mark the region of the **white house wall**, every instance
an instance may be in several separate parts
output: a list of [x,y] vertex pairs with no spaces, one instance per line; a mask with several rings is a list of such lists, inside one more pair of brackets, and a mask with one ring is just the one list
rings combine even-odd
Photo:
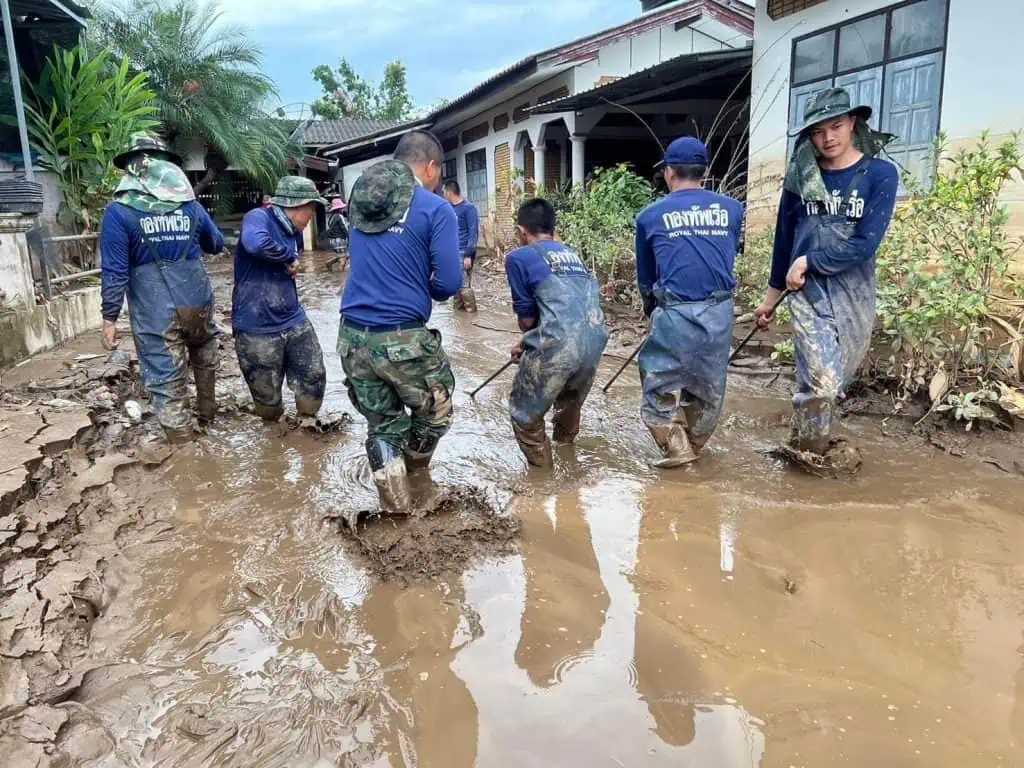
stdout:
[[343,178],[344,198],[346,201],[350,199],[352,188],[356,181],[365,169],[371,165],[381,160],[380,156],[369,160],[363,161],[342,167]]
[[[946,133],[952,146],[974,141],[985,129],[999,136],[1024,127],[1024,101],[1021,97],[1018,74],[1007,58],[1018,45],[1022,0],[951,0],[939,128]],[[777,177],[783,172],[786,158],[792,40],[820,29],[896,4],[889,0],[831,0],[778,20],[769,19],[764,1],[757,3],[752,84],[754,109],[750,145],[751,193],[748,201],[751,224],[769,223],[773,218],[780,183]],[[1024,229],[1024,186],[1018,184],[1008,189],[1004,199],[1010,205],[1015,229]]]

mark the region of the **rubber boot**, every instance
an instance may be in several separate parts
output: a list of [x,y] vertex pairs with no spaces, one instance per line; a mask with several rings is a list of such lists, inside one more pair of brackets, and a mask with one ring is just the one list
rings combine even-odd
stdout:
[[582,404],[576,399],[560,407],[556,404],[556,411],[553,418],[553,429],[552,438],[554,442],[569,444],[574,442],[580,431],[580,427]]
[[698,457],[691,444],[683,426],[677,423],[666,425],[648,425],[652,435],[665,457],[652,463],[654,467],[666,469],[679,467],[696,461]]
[[696,422],[697,419],[694,406],[690,405],[679,407],[673,420],[673,422],[682,425],[694,453],[699,457],[704,447],[712,435],[710,434],[695,436],[692,429],[691,424]]
[[469,313],[477,313],[477,303],[474,290],[470,287],[460,290],[461,308]]
[[439,439],[431,436],[424,437],[411,435],[407,447],[402,451],[407,470],[410,474],[424,470],[428,468]]
[[394,458],[382,468],[375,471],[373,477],[378,493],[381,510],[385,513],[407,515],[412,512],[412,501],[405,461],[401,458]]
[[216,371],[212,369],[206,369],[194,368],[193,372],[196,388],[196,408],[200,424],[207,424],[213,421],[217,413],[218,407],[215,390]]
[[274,406],[266,406],[255,402],[253,408],[254,413],[267,422],[278,422],[285,411],[282,405]]
[[553,465],[551,446],[547,436],[543,418],[539,418],[527,425],[522,425],[513,420],[514,433],[520,448],[530,465],[547,469]]

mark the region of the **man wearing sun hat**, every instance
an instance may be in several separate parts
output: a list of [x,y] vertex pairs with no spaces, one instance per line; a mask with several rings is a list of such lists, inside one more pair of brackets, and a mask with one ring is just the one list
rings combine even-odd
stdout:
[[426,468],[440,440],[452,423],[455,379],[443,346],[440,332],[427,328],[433,301],[445,301],[461,290],[463,273],[455,212],[443,198],[433,193],[441,182],[444,153],[439,141],[427,131],[412,131],[401,138],[393,157],[369,167],[355,183],[350,196],[350,272],[342,301],[338,348],[351,401],[368,422],[366,451],[383,510],[393,513],[409,512],[412,502],[407,473]]
[[792,314],[797,377],[791,440],[781,451],[794,460],[854,471],[860,468],[860,455],[843,441],[832,438],[835,409],[868,351],[875,317],[876,285],[876,254],[892,216],[898,188],[897,168],[876,156],[892,137],[872,130],[867,123],[873,111],[869,106],[853,105],[847,90],[831,87],[808,101],[785,179],[779,210],[768,292],[755,314],[763,327],[772,320],[771,306],[786,288],[794,292],[787,301]]
[[217,410],[215,390],[219,332],[213,318],[214,293],[200,254],[220,252],[224,246],[223,237],[203,207],[199,204],[178,157],[153,133],[134,133],[128,148],[113,159],[115,166],[125,171],[103,218],[101,233],[103,344],[108,350],[118,346],[117,323],[127,294],[131,327],[145,387],[151,396],[165,437],[174,443],[192,440],[193,427],[187,380],[190,369],[195,382],[198,417],[203,424],[213,419]]
[[682,137],[669,144],[661,164],[670,194],[646,208],[636,219],[636,249],[638,286],[651,327],[638,356],[643,392],[642,418],[664,456],[653,465],[672,469],[695,461],[716,427],[722,411],[733,323],[733,269],[743,224],[743,206],[738,201],[702,188],[709,164],[708,148],[696,137]]
[[235,283],[232,295],[232,321],[236,352],[242,373],[253,397],[256,413],[267,421],[276,421],[283,415],[282,386],[286,379],[295,396],[296,409],[299,416],[314,416],[321,406],[326,386],[326,372],[321,348],[317,336],[300,303],[295,279],[302,233],[316,214],[316,205],[327,206],[311,179],[288,175],[279,181],[269,207],[254,208],[243,218],[234,264]]

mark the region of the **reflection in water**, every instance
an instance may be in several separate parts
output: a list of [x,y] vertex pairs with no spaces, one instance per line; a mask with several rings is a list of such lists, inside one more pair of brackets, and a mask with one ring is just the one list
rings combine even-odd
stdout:
[[581,656],[591,652],[603,625],[610,600],[602,582],[583,509],[574,493],[550,497],[542,506],[522,505],[523,566],[525,571],[527,599],[521,622],[520,638],[515,655],[516,664],[527,672],[533,684],[543,688],[553,685],[575,665]]
[[443,586],[425,585],[408,589],[394,583],[376,584],[356,615],[356,620],[372,639],[373,645],[369,650],[382,673],[387,692],[385,707],[387,724],[377,739],[385,744],[392,765],[420,766],[424,768],[471,768],[476,762],[478,733],[477,707],[466,686],[452,670],[452,660],[469,637],[459,635],[460,624],[464,624],[461,608],[464,600],[461,586],[448,591]]

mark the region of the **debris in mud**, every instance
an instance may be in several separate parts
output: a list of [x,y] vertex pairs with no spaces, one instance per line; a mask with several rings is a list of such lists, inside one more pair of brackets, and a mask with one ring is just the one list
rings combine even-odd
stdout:
[[333,434],[344,431],[352,422],[352,418],[349,414],[342,412],[334,412],[311,417],[299,417],[291,413],[285,417],[289,427],[302,430],[319,435]]
[[837,479],[856,475],[862,467],[862,458],[859,450],[841,438],[831,440],[828,448],[824,455],[808,451],[800,451],[788,445],[780,445],[772,450],[774,455],[807,472],[818,477]]
[[374,574],[385,580],[397,578],[406,581],[432,579],[447,573],[459,572],[472,561],[484,557],[508,554],[515,551],[521,527],[519,521],[496,509],[483,490],[475,487],[441,488],[426,514],[404,517],[374,515],[359,518],[353,533],[345,521],[339,520],[341,530],[352,538]]

